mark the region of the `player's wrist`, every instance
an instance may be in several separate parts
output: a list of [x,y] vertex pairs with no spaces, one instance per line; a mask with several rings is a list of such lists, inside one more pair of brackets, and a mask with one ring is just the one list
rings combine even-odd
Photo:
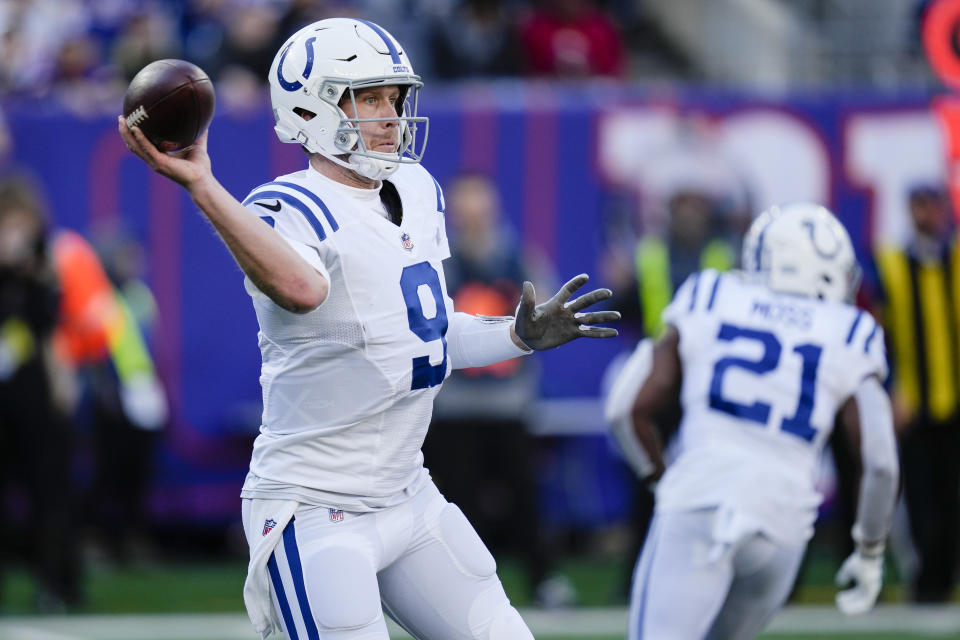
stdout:
[[882,558],[885,551],[886,539],[872,540],[865,539],[860,524],[855,524],[851,532],[851,535],[855,543],[857,553],[863,557],[869,559]]
[[529,346],[521,339],[516,330],[516,321],[510,325],[510,337],[515,346],[524,352],[529,353],[534,350]]

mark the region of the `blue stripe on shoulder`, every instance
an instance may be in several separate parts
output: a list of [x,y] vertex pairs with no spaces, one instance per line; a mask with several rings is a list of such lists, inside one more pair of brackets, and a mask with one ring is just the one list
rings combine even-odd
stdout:
[[692,276],[694,279],[693,285],[693,289],[691,294],[691,298],[688,310],[691,313],[694,309],[697,301],[697,297],[699,284],[701,273],[699,272]]
[[879,325],[875,322],[873,322],[873,326],[865,342],[864,349],[864,354],[868,353],[869,349],[874,338],[877,333]]
[[286,629],[285,630],[290,640],[298,640],[298,635],[295,623],[293,619],[291,610],[284,589],[275,554],[271,554],[268,563],[268,569]]
[[718,272],[716,275],[716,278],[711,291],[707,306],[707,311],[712,310],[715,302],[721,279],[723,274]]
[[307,196],[323,213],[333,232],[339,229],[338,224],[325,204],[316,194],[302,186],[297,184],[283,181],[272,182],[267,185],[274,185],[286,187],[297,191]]
[[302,566],[296,540],[294,522],[293,518],[283,530],[283,543],[301,612],[309,640],[320,640],[318,629],[313,618],[306,592]]
[[285,192],[268,190],[252,194],[243,203],[244,207],[255,201],[270,198],[275,198],[285,202],[300,212],[314,230],[320,240],[326,239],[326,234],[320,222],[307,205],[294,196]]
[[437,205],[437,212],[441,213],[445,213],[445,203],[443,199],[442,194],[441,188],[437,180],[431,176],[435,186],[436,191]]
[[849,330],[846,340],[846,344],[851,344],[860,321],[863,315],[863,310],[858,310],[857,314]]

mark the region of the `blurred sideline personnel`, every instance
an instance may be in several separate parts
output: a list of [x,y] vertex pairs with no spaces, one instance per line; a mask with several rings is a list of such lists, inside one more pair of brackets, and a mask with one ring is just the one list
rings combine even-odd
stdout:
[[[634,332],[640,337],[659,338],[664,330],[662,313],[681,284],[692,274],[704,269],[729,270],[735,263],[735,251],[728,237],[731,224],[742,204],[735,173],[722,163],[723,156],[702,136],[695,135],[696,124],[691,117],[679,139],[654,153],[641,182],[642,197],[636,222],[648,230],[630,248],[629,259],[619,258],[613,253],[611,265],[621,262],[613,286],[617,293],[612,305],[623,313],[623,330]],[[634,486],[630,518],[631,558],[636,557],[643,547],[654,509],[654,496],[645,483],[637,481]],[[655,421],[661,440],[669,450],[680,416],[680,406],[666,406]],[[631,566],[625,566],[622,581],[622,594],[629,594],[632,575]],[[628,354],[624,353],[611,363],[608,376],[619,370]]]
[[[81,604],[80,566],[73,510],[71,470],[73,439],[68,418],[71,402],[52,344],[54,329],[58,320],[59,289],[48,246],[46,213],[39,192],[26,180],[17,177],[0,180],[0,489],[17,486],[27,495],[29,520],[23,527],[6,504],[0,556],[0,569],[8,564],[10,555],[26,552],[38,584],[36,606],[42,612],[56,612]],[[0,503],[6,503],[10,492],[1,491]]]
[[960,318],[960,256],[957,251],[957,236],[950,230],[949,211],[942,189],[924,184],[909,192],[909,213],[914,233],[906,247],[880,247],[875,256],[882,286],[882,318],[890,338],[895,425],[901,437],[904,494],[911,534],[920,564],[912,577],[912,598],[918,602],[944,602],[950,599],[955,584],[960,533],[960,368]]
[[577,276],[549,301],[536,307],[533,285],[525,281],[516,317],[489,318],[456,313],[445,289],[442,261],[449,256],[441,189],[420,164],[428,119],[416,115],[421,84],[400,44],[379,26],[363,20],[336,18],[313,23],[291,36],[275,57],[268,77],[280,141],[301,144],[310,157],[307,169],[259,186],[240,204],[213,178],[204,133],[193,148],[177,156],[162,154],[120,118],[118,125],[126,144],[155,170],[183,185],[222,237],[242,270],[259,320],[262,358],[263,422],[243,491],[243,521],[252,553],[243,597],[255,629],[265,636],[278,626],[291,638],[388,639],[383,610],[420,640],[533,638],[501,587],[493,558],[460,510],[442,497],[423,465],[422,446],[437,391],[452,369],[483,366],[582,337],[614,337],[616,330],[588,325],[619,319],[618,313],[581,311],[612,294],[603,288],[570,300],[588,276]]
[[[849,305],[860,274],[847,232],[829,211],[818,205],[801,203],[767,209],[752,225],[742,245],[745,272],[702,271],[688,278],[664,313],[666,333],[655,345],[643,341],[611,393],[606,414],[639,475],[657,484],[655,514],[648,540],[637,563],[629,617],[629,638],[753,638],[788,598],[822,499],[813,486],[818,459],[839,411],[852,438],[859,441],[864,467],[857,520],[851,532],[857,547],[838,572],[838,583],[854,582],[853,587],[836,595],[838,608],[850,615],[871,609],[881,589],[884,550],[897,488],[898,466],[889,400],[881,384],[887,373],[882,332],[869,314]],[[665,471],[662,453],[651,418],[662,404],[679,396],[683,407],[678,457]]]
[[[494,551],[509,547],[521,555],[536,602],[547,608],[572,604],[563,596],[573,589],[559,575],[548,577],[552,547],[542,534],[535,484],[536,462],[535,441],[528,431],[528,417],[538,392],[539,372],[536,361],[517,358],[481,367],[455,371],[446,382],[434,405],[434,417],[423,447],[425,463],[440,490],[463,510],[482,538]],[[501,201],[495,184],[482,174],[469,173],[456,176],[446,188],[447,218],[450,227],[452,256],[444,262],[446,286],[457,310],[476,315],[503,316],[512,313],[520,294],[519,283],[529,278],[522,251],[510,230],[501,223]]]
[[109,558],[123,564],[136,554],[148,551],[146,506],[152,471],[152,454],[168,418],[168,403],[146,340],[157,310],[150,288],[140,279],[140,246],[131,238],[114,229],[100,229],[96,235],[96,250],[83,238],[70,232],[60,232],[55,243],[58,269],[64,288],[64,316],[58,336],[88,395],[94,471],[84,506],[85,524]]

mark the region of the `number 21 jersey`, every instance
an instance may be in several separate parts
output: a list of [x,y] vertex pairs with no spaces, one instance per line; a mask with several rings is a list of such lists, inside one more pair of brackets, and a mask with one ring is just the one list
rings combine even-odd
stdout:
[[659,510],[684,510],[716,506],[735,514],[745,528],[763,531],[783,543],[800,545],[809,538],[821,498],[814,486],[820,453],[833,427],[836,414],[864,378],[873,375],[884,381],[887,371],[883,332],[870,315],[850,305],[821,301],[813,298],[776,292],[738,272],[722,274],[709,269],[688,278],[664,313],[663,320],[678,329],[683,378],[681,393],[683,416],[679,430],[678,455],[659,485],[657,496]]

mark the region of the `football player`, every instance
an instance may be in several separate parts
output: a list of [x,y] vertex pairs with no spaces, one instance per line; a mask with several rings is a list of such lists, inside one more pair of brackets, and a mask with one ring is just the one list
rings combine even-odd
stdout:
[[184,186],[221,236],[241,268],[259,321],[262,362],[263,421],[243,490],[243,521],[252,553],[243,596],[254,627],[264,636],[279,626],[289,638],[388,639],[383,609],[416,638],[514,640],[533,637],[500,586],[493,558],[459,509],[441,496],[424,467],[420,450],[438,389],[453,368],[482,366],[537,350],[552,348],[578,337],[612,337],[617,330],[593,325],[618,319],[616,311],[583,311],[612,293],[604,288],[570,299],[588,276],[572,278],[551,301],[536,306],[533,285],[525,282],[516,317],[477,317],[455,312],[446,291],[441,261],[449,256],[441,188],[420,163],[429,122],[416,114],[421,83],[401,45],[378,25],[362,20],[335,18],[313,23],[291,36],[276,55],[268,76],[277,134],[282,141],[301,145],[310,156],[307,168],[256,187],[240,204],[214,179],[206,151],[206,132],[195,147],[178,157],[159,153],[137,129],[118,123],[126,144],[155,170]]
[[[854,585],[836,596],[837,607],[850,615],[871,609],[881,588],[884,549],[897,489],[898,467],[889,398],[881,385],[887,374],[883,333],[871,316],[849,304],[860,277],[848,232],[825,207],[800,203],[768,209],[754,221],[743,242],[743,272],[704,271],[690,276],[663,314],[667,332],[657,343],[641,343],[612,389],[606,404],[607,417],[629,461],[639,475],[656,484],[656,509],[651,531],[635,568],[627,636],[631,639],[735,639],[755,637],[785,601],[794,581],[822,499],[813,486],[820,454],[839,412],[844,429],[861,445],[863,469],[857,518],[852,534],[857,548],[837,573],[838,583]],[[683,411],[677,456],[666,468],[652,419],[664,405],[679,398]]]

